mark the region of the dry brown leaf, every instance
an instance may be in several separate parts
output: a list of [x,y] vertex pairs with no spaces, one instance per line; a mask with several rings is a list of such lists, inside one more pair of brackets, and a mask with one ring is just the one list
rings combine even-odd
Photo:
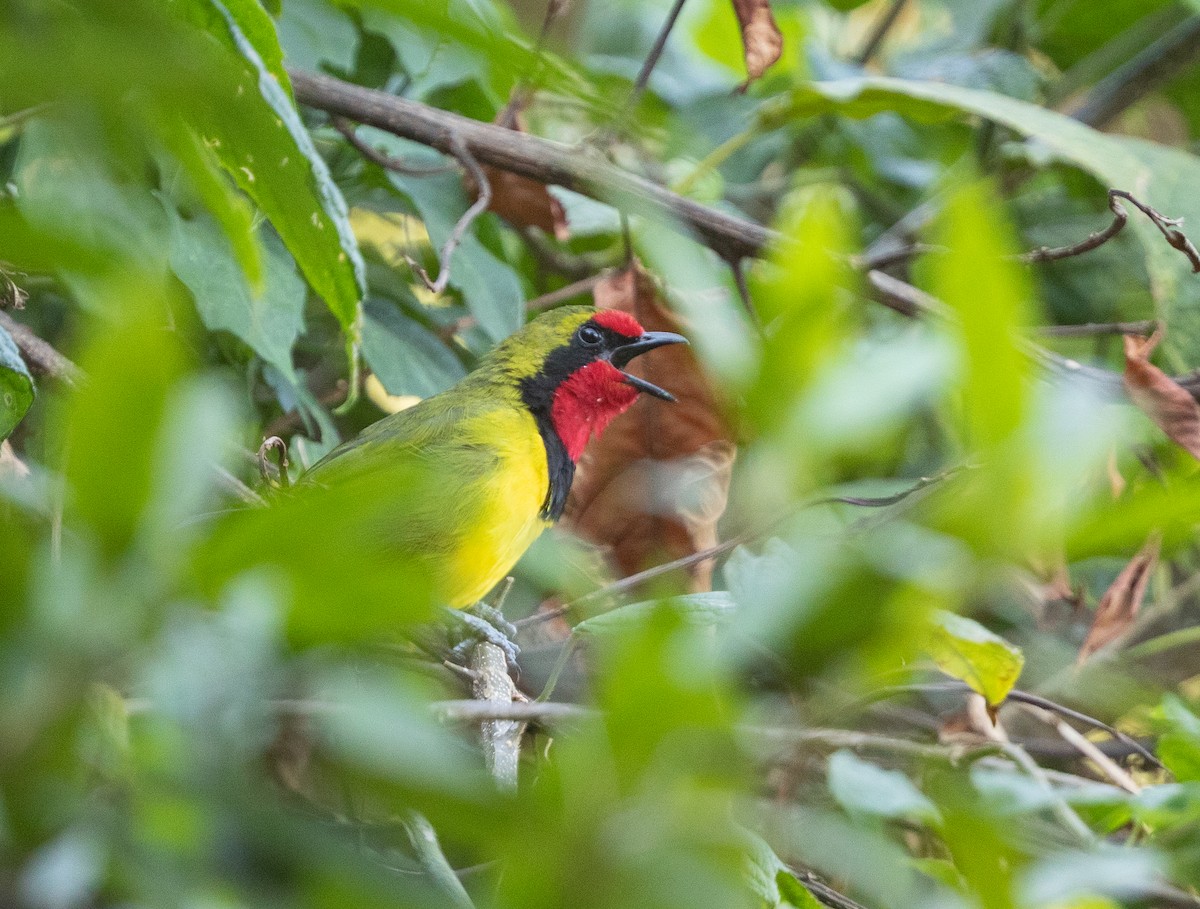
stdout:
[[733,0],[733,6],[741,28],[745,59],[749,82],[761,77],[766,70],[781,57],[783,45],[783,38],[770,9],[769,0]]
[[1142,604],[1150,578],[1158,559],[1162,538],[1156,533],[1152,533],[1138,554],[1130,561],[1113,582],[1100,600],[1092,624],[1079,652],[1077,664],[1083,664],[1091,654],[1113,642],[1129,630]]
[[1200,406],[1186,390],[1148,360],[1161,338],[1160,332],[1156,332],[1149,339],[1129,334],[1124,337],[1125,359],[1124,384],[1133,402],[1175,442],[1200,460]]
[[[717,543],[717,522],[724,512],[736,448],[720,414],[715,394],[688,347],[673,344],[634,361],[629,370],[669,390],[678,400],[672,404],[642,395],[632,408],[611,424],[601,439],[590,445],[579,462],[563,522],[567,529],[608,550],[623,576],[666,559],[675,559],[707,549]],[[619,309],[633,314],[646,330],[678,330],[678,321],[661,303],[654,280],[638,265],[603,279],[594,290],[596,305],[603,309]],[[690,569],[690,590],[710,590],[713,564],[708,560]]]
[[[569,229],[566,214],[561,202],[550,193],[546,185],[530,178],[486,165],[482,169],[489,183],[492,193],[488,209],[515,226],[536,227],[555,237],[560,243],[569,239]],[[510,106],[500,113],[500,122],[518,132],[525,132],[524,123],[519,111]],[[469,195],[478,197],[478,188],[468,173],[463,179]]]

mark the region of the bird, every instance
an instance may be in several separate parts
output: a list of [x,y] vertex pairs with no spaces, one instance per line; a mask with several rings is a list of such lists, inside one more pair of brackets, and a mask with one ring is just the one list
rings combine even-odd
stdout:
[[381,514],[375,541],[402,556],[420,559],[428,569],[438,603],[461,612],[468,629],[500,646],[515,660],[510,626],[481,601],[506,576],[533,542],[563,514],[577,465],[586,445],[644,393],[669,402],[675,399],[668,391],[624,370],[632,359],[665,345],[687,342],[679,333],[644,330],[636,318],[625,311],[568,305],[542,314],[493,348],[467,376],[447,390],[369,425],[356,437],[336,447],[304,474],[300,484],[323,487],[330,496],[357,494],[376,499],[389,483],[379,479],[388,474],[409,479],[408,488],[423,487]]

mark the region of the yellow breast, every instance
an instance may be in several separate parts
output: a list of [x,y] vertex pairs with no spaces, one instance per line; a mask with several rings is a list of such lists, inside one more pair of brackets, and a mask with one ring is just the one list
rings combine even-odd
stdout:
[[549,524],[538,515],[546,498],[549,481],[545,449],[533,417],[523,408],[489,412],[463,427],[467,440],[476,439],[498,452],[497,468],[485,478],[481,504],[445,566],[442,587],[447,604],[456,607],[466,607],[480,600],[508,574],[522,555]]

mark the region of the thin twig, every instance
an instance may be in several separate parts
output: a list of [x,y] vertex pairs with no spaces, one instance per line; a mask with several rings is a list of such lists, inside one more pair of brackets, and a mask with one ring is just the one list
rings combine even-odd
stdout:
[[422,266],[412,263],[416,272],[430,291],[436,294],[443,293],[449,281],[451,272],[451,256],[460,243],[470,226],[491,204],[492,192],[490,182],[482,168],[471,153],[465,141],[457,135],[452,135],[449,140],[451,152],[465,167],[474,181],[478,191],[478,198],[459,219],[443,245],[439,257],[439,271],[436,280],[432,280]]
[[1112,335],[1150,335],[1161,326],[1157,320],[1141,320],[1139,321],[1104,323],[1089,323],[1073,325],[1057,325],[1040,327],[1034,330],[1041,335],[1051,337],[1092,337]]
[[[780,518],[753,532],[743,533],[713,546],[625,577],[556,608],[543,611],[516,621],[515,626],[522,628],[553,620],[586,603],[627,592],[661,576],[682,570],[715,557],[756,539],[768,532],[779,522]],[[946,479],[965,468],[960,464],[934,476],[920,478],[915,484],[890,496],[875,498],[840,496],[817,498],[805,503],[802,507],[813,507],[825,504],[840,503],[864,507],[884,507],[895,504],[916,493]]]
[[1127,771],[1100,750],[1097,746],[1059,716],[1047,710],[1030,705],[1023,705],[1025,710],[1058,732],[1061,737],[1097,767],[1109,780],[1132,794],[1138,794],[1141,788]]
[[893,0],[890,5],[879,18],[863,46],[854,59],[859,66],[865,66],[874,56],[897,19],[907,0]]
[[618,120],[618,124],[623,124],[629,114],[636,105],[645,89],[654,70],[665,48],[666,43],[686,0],[676,0],[662,26],[649,53],[644,61]]
[[333,116],[331,120],[332,124],[364,158],[385,169],[405,175],[414,176],[432,176],[453,172],[456,168],[454,164],[434,165],[420,165],[411,163],[387,154],[373,147],[357,135],[355,125],[342,116]]
[[551,725],[591,718],[598,715],[597,711],[574,704],[553,702],[517,701],[506,703],[491,701],[468,700],[439,701],[430,705],[432,711],[440,718],[446,721],[469,723],[477,723],[489,720],[498,720],[525,723],[533,722],[542,725]]
[[822,904],[833,909],[865,909],[867,908],[824,883],[811,871],[804,869],[797,870],[793,868],[793,872],[802,885]]
[[[1099,719],[1040,696],[1014,688],[1009,692],[1007,699],[1015,702],[1036,706],[1104,731],[1124,743],[1155,768],[1165,769],[1164,765],[1144,746],[1135,739]],[[947,691],[971,694],[973,690],[964,683],[953,681],[932,683],[918,683],[886,687],[873,692],[868,699],[873,700],[889,697],[895,694],[914,692]]]
[[[278,436],[269,436],[263,441],[258,450],[257,457],[260,474],[265,483],[286,488],[290,487],[290,476],[288,472],[289,465],[287,453],[287,444]],[[270,451],[276,452],[277,465],[270,465],[267,456]]]
[[1060,260],[1080,255],[1092,251],[1106,243],[1120,233],[1128,221],[1128,215],[1120,201],[1124,199],[1136,207],[1151,220],[1172,247],[1184,253],[1192,267],[1193,273],[1200,272],[1200,253],[1186,236],[1177,228],[1182,223],[1182,219],[1167,218],[1156,210],[1124,190],[1108,189],[1108,200],[1114,219],[1106,229],[1093,233],[1078,243],[1056,248],[1042,247],[1017,256],[1018,260],[1029,264]]
[[1038,765],[1021,746],[1011,742],[1000,742],[1000,746],[1006,755],[1021,767],[1043,790],[1051,800],[1051,809],[1066,828],[1074,833],[1084,845],[1094,845],[1098,838],[1095,833],[1082,819],[1066,800],[1054,787],[1045,769]]

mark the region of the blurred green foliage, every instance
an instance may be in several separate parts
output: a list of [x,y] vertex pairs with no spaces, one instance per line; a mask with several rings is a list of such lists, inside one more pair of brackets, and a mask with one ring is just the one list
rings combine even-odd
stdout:
[[[776,0],[772,8],[786,44],[780,62],[743,91],[742,42],[729,0],[689,0],[644,93],[627,110],[634,81],[671,3],[577,2],[539,38],[546,4],[518,0],[0,0],[0,309],[0,505],[0,904],[38,909],[125,906],[781,907],[846,906],[985,909],[1193,905],[1200,880],[1199,490],[1194,462],[1119,398],[1121,351],[1110,335],[1043,338],[1044,325],[1159,319],[1166,329],[1161,365],[1173,373],[1200,367],[1200,281],[1146,218],[1087,256],[1029,267],[1010,258],[1027,247],[1071,245],[1110,223],[1105,189],[1124,188],[1166,215],[1199,225],[1200,68],[1180,59],[1101,132],[1070,116],[1159,41],[1195,26],[1194,2],[908,0],[864,64],[861,54],[890,1]],[[747,539],[721,564],[714,592],[686,592],[673,576],[629,597],[596,597],[572,640],[582,645],[557,693],[589,708],[526,732],[518,791],[500,791],[485,771],[470,724],[439,719],[467,689],[437,658],[430,587],[421,566],[388,559],[376,543],[380,512],[414,496],[453,495],[453,477],[382,475],[355,500],[287,496],[259,480],[253,454],[264,434],[286,437],[293,475],[381,414],[378,401],[346,391],[364,367],[390,396],[428,396],[456,382],[490,346],[522,325],[527,301],[624,260],[631,245],[682,317],[741,447],[722,535]],[[451,159],[373,128],[358,137],[414,167],[404,174],[364,159],[322,112],[295,106],[287,68],[315,70],[488,122],[527,88],[526,127],[779,232],[747,277],[753,312],[745,310],[728,264],[672,223],[620,218],[607,204],[557,189],[572,236],[533,241],[490,212],[472,224],[452,257],[448,291],[431,296],[412,266],[430,270],[470,199]],[[1152,532],[1165,540],[1144,607],[1123,641],[1076,667],[1076,655],[1104,590]],[[505,607],[516,615],[581,589],[575,549],[541,547]],[[1165,768],[1131,754],[1123,739],[1088,733],[1102,759],[1008,696],[1014,685],[1146,740]],[[880,305],[860,263],[918,242],[885,270],[936,297],[933,316],[910,320]],[[77,381],[27,345],[33,334],[79,363]],[[969,688],[985,696],[1010,741],[964,708]],[[1034,342],[1068,360],[1067,377],[1043,370]],[[535,697],[542,681],[535,644],[522,686]]]

